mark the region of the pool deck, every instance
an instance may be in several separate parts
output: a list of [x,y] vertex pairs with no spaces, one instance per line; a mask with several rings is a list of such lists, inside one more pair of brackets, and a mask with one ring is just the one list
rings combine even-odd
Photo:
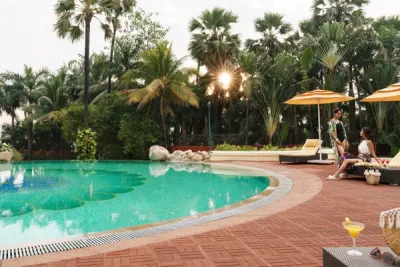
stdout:
[[400,187],[387,185],[371,186],[361,179],[350,179],[338,181],[326,181],[325,178],[335,170],[335,166],[311,165],[281,165],[274,163],[262,163],[242,162],[241,165],[269,170],[289,177],[293,182],[293,188],[286,196],[262,208],[244,214],[194,227],[143,238],[101,246],[4,261],[0,263],[1,267],[30,265],[38,267],[63,267],[86,266],[113,267],[144,266],[148,267],[163,266],[225,266],[232,267],[236,266],[295,267],[307,267],[322,266],[322,247],[351,246],[351,239],[340,223],[348,216],[353,220],[364,222],[366,227],[357,240],[359,246],[386,246],[378,224],[380,212],[399,207],[398,195],[400,191]]

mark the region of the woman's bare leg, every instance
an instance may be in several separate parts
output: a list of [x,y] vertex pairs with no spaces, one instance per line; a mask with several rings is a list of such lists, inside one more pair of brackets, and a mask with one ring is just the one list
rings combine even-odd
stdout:
[[343,146],[339,145],[337,145],[337,148],[339,157],[340,159],[343,155],[345,151]]
[[360,161],[359,159],[347,159],[345,160],[344,160],[341,166],[337,172],[333,175],[336,178],[338,178],[339,174],[343,173],[349,165],[354,164]]

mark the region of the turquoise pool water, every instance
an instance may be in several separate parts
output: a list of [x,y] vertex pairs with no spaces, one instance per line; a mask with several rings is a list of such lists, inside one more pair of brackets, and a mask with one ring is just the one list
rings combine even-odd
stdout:
[[188,216],[195,216],[200,213],[219,208],[247,199],[265,190],[269,185],[269,180],[258,173],[242,169],[217,165],[169,163],[135,162],[130,161],[85,163],[72,161],[36,162],[8,164],[0,164],[0,247],[55,241],[67,237],[153,223]]

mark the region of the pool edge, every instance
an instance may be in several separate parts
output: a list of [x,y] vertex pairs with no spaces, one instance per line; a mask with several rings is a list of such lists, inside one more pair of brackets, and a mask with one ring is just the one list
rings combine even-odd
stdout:
[[[120,229],[104,232],[96,233],[88,235],[83,235],[77,238],[68,238],[58,242],[45,243],[44,245],[29,246],[25,246],[17,248],[0,250],[0,260],[14,259],[29,256],[41,255],[51,253],[86,248],[136,239],[144,237],[149,237],[178,230],[186,229],[229,218],[247,213],[265,206],[285,196],[292,189],[293,183],[288,177],[269,170],[240,165],[240,167],[259,172],[266,176],[275,178],[279,183],[275,190],[269,194],[249,203],[245,200],[243,205],[227,209],[225,208],[218,209],[218,212],[214,211],[202,213],[197,218],[187,217],[176,219],[172,222],[168,221],[161,222],[160,225],[153,226],[145,225],[141,227],[142,229],[127,230],[127,228]],[[211,165],[216,165],[232,167],[232,164],[218,163],[205,163]],[[261,195],[262,193],[248,199],[248,200]]]

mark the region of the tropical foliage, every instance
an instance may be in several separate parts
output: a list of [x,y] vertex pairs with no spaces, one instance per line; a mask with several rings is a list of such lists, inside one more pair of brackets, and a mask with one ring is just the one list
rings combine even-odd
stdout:
[[[356,101],[338,104],[344,111],[344,122],[348,130],[350,142],[357,142],[359,129],[364,126],[372,128],[379,144],[386,144],[394,154],[400,147],[400,106],[396,103],[365,104],[359,100],[391,84],[399,82],[400,62],[400,16],[370,19],[364,11],[369,0],[313,0],[311,16],[297,27],[281,14],[266,12],[254,20],[254,38],[247,40],[235,30],[234,25],[240,23],[240,18],[230,10],[218,7],[198,12],[196,17],[187,22],[191,40],[188,45],[189,55],[197,64],[187,68],[187,57],[176,59],[171,42],[166,41],[167,29],[156,20],[154,15],[145,12],[132,0],[110,0],[94,1],[58,0],[55,7],[56,19],[54,29],[57,36],[75,41],[85,37],[85,54],[72,59],[55,71],[36,69],[26,66],[21,73],[5,72],[0,74],[0,109],[11,117],[10,124],[3,125],[1,139],[22,151],[26,159],[37,158],[41,151],[61,151],[61,157],[70,157],[77,139],[86,138],[85,127],[96,133],[96,154],[85,152],[90,157],[105,159],[146,158],[149,145],[162,143],[166,146],[179,145],[207,145],[210,131],[213,145],[222,150],[253,150],[255,146],[267,150],[303,143],[305,139],[317,137],[317,111],[315,106],[287,106],[282,103],[294,95],[318,88],[327,89],[357,97]],[[90,53],[90,31],[94,20],[100,22],[109,46],[102,51]],[[327,131],[326,123],[331,116],[332,105],[324,105],[321,109],[323,133]],[[25,116],[16,116],[21,110]]]
[[78,131],[75,146],[75,152],[77,155],[78,160],[95,160],[96,158],[97,144],[95,138],[96,140],[96,133],[94,132],[89,128],[85,128],[85,129]]

